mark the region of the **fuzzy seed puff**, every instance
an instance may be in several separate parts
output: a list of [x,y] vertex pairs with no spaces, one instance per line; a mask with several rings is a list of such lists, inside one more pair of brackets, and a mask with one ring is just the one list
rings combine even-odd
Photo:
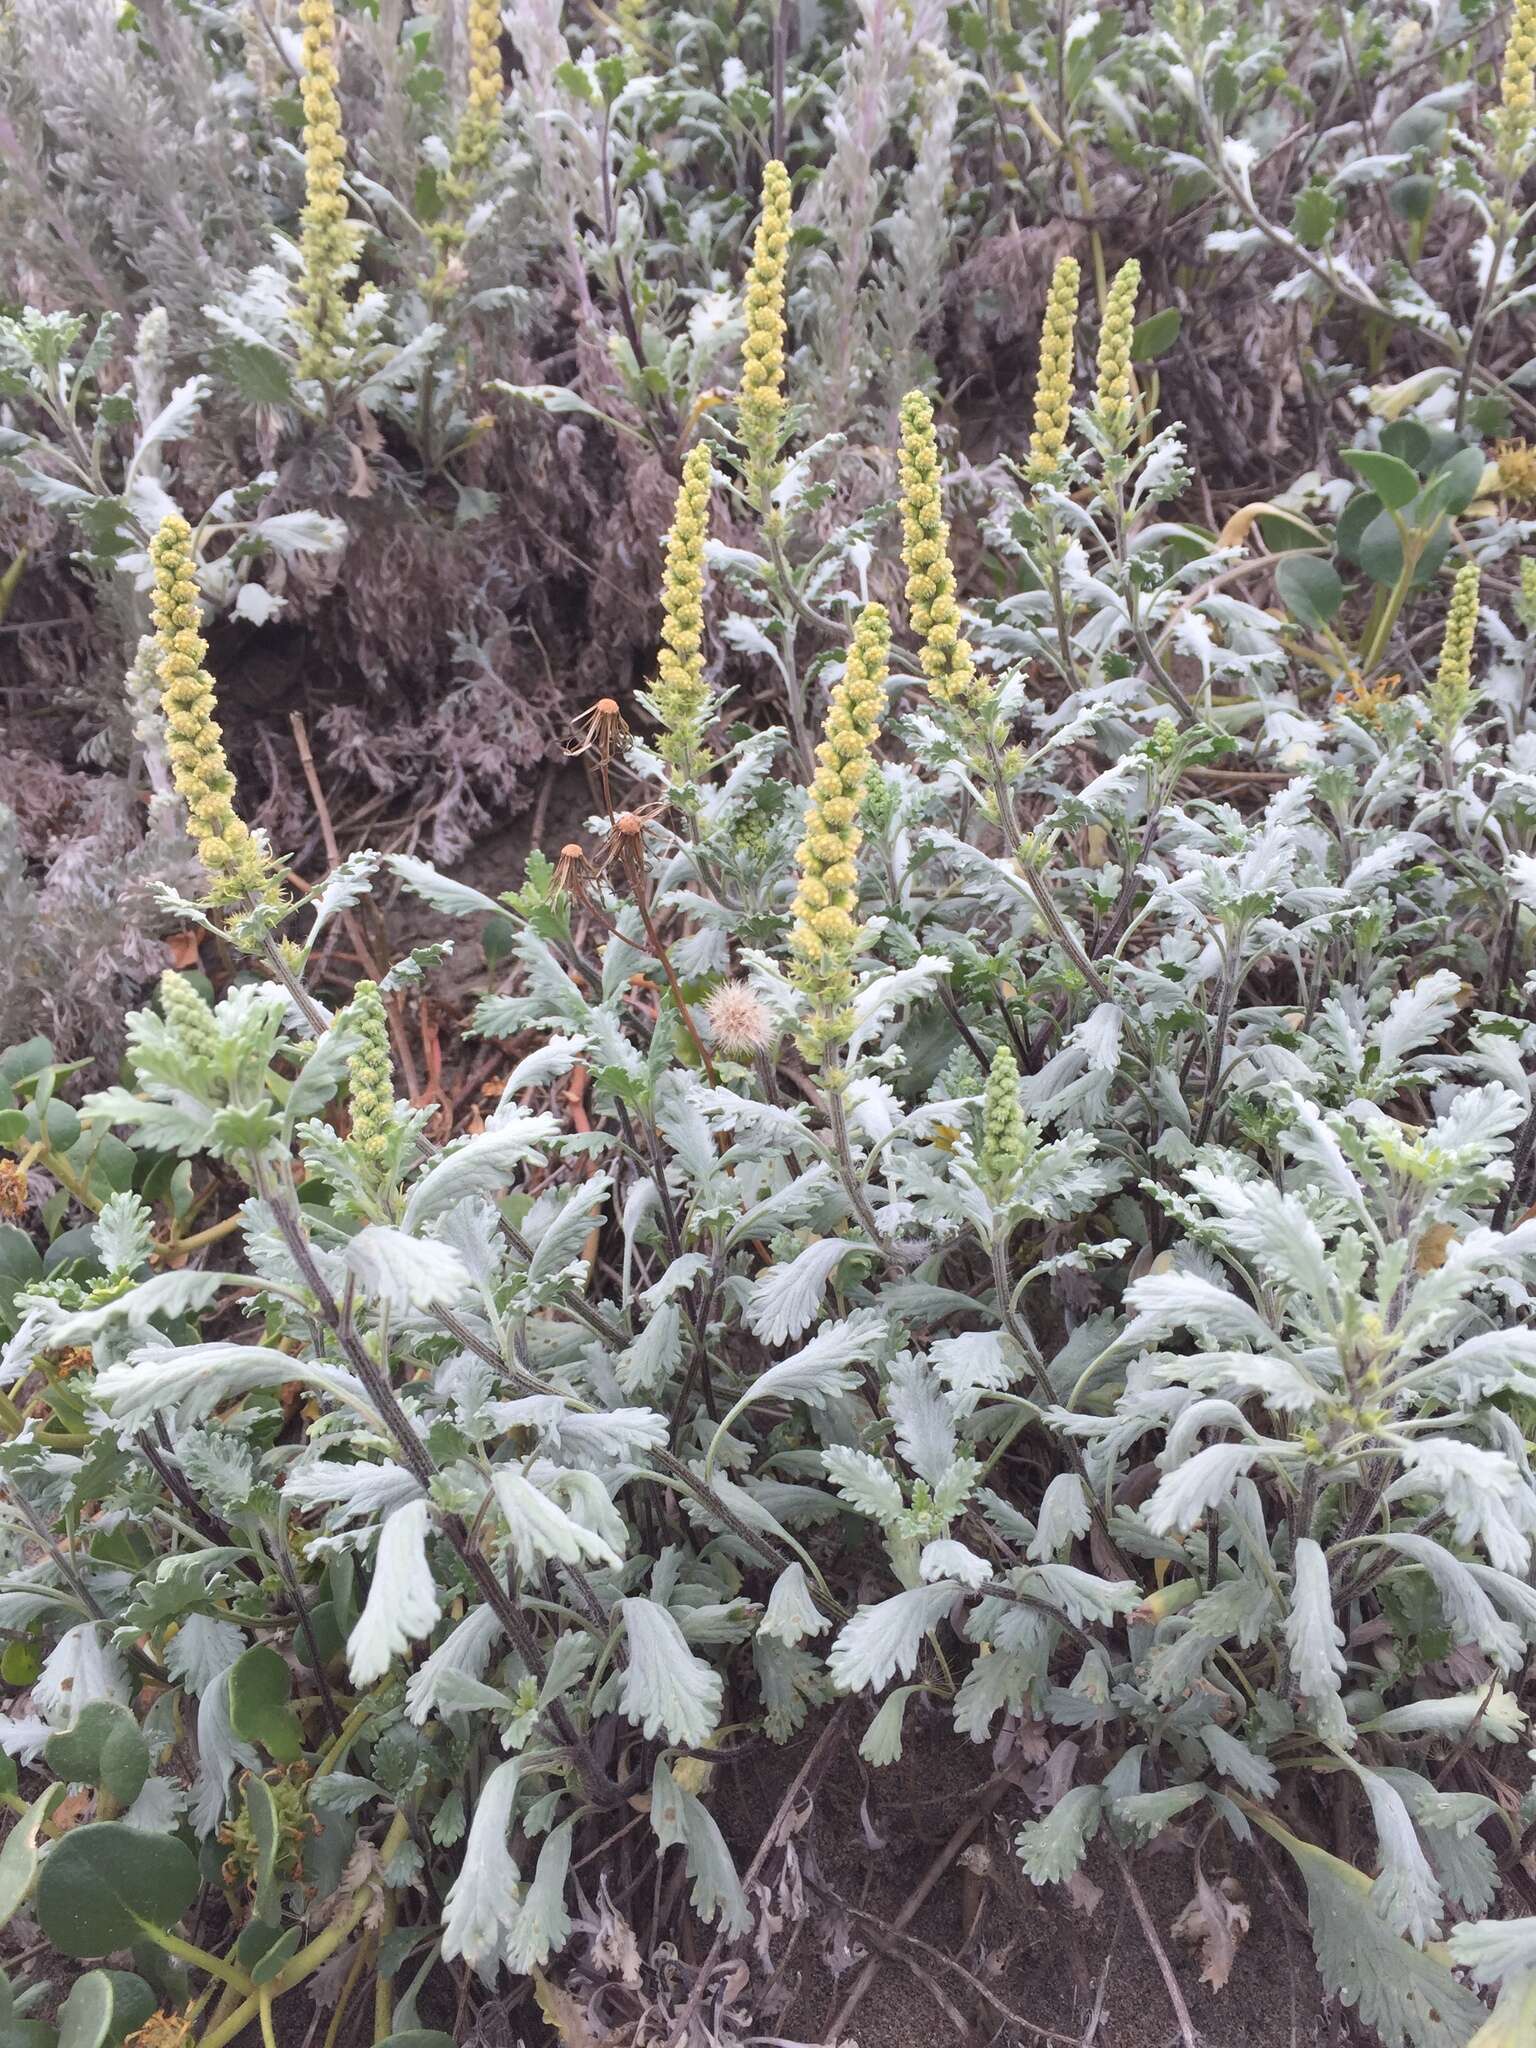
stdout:
[[705,1006],[705,1015],[714,1042],[724,1052],[735,1057],[748,1056],[767,1049],[774,1036],[771,1014],[744,981],[725,982],[713,992]]

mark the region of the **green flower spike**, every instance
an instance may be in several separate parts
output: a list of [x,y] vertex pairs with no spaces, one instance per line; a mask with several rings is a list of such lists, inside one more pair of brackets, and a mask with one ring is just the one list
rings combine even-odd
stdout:
[[390,1164],[396,1130],[393,1072],[387,1019],[380,991],[372,980],[357,982],[349,1012],[361,1042],[348,1061],[351,1146],[366,1165],[377,1172],[384,1172]]
[[1013,1052],[1005,1043],[997,1048],[990,1067],[983,1100],[983,1128],[977,1163],[981,1181],[997,1196],[1003,1196],[1016,1178],[1028,1152],[1027,1127],[1019,1097],[1020,1072]]
[[1111,285],[1105,306],[1098,352],[1095,409],[1101,429],[1119,446],[1128,438],[1131,423],[1131,367],[1130,354],[1135,325],[1136,302],[1141,280],[1141,265],[1133,258],[1121,267]]
[[223,749],[221,730],[215,718],[214,682],[204,665],[208,647],[200,632],[200,605],[188,523],[176,513],[164,519],[149,548],[154,576],[152,607],[169,760],[174,784],[188,811],[188,831],[211,882],[215,902],[270,896],[273,882],[264,848],[234,811],[235,781]]
[[211,1007],[190,980],[173,970],[167,970],[161,975],[158,987],[160,1006],[165,1019],[185,1050],[194,1058],[211,1059],[217,1051],[217,1032]]
[[742,381],[738,404],[738,423],[750,473],[760,492],[772,488],[784,403],[785,304],[787,255],[791,221],[791,192],[788,172],[782,163],[772,159],[763,167],[762,210],[745,290],[745,337]]
[[1478,694],[1471,680],[1471,664],[1477,624],[1480,574],[1477,563],[1467,562],[1457,572],[1447,616],[1437,675],[1428,692],[1430,722],[1435,735],[1444,743],[1452,738]]
[[301,375],[332,383],[339,369],[338,352],[344,343],[347,307],[345,285],[355,253],[355,233],[349,222],[344,187],[346,149],[337,90],[336,24],[333,0],[302,0],[301,96],[304,114],[305,202],[301,219],[301,270],[299,324],[305,338],[299,364]]
[[1076,259],[1066,255],[1057,262],[1050,285],[1040,338],[1040,363],[1035,400],[1035,418],[1027,466],[1029,477],[1046,481],[1058,472],[1070,424],[1076,325],[1081,269]]
[[900,474],[902,493],[903,559],[908,575],[906,590],[913,628],[921,639],[920,661],[929,693],[937,704],[956,712],[984,713],[991,706],[992,691],[976,672],[970,646],[959,633],[955,575],[948,551],[948,525],[942,514],[939,461],[932,405],[924,394],[912,391],[903,399],[900,411]]
[[713,472],[709,447],[701,441],[686,458],[672,526],[667,536],[661,600],[663,614],[657,679],[650,700],[663,730],[659,751],[678,781],[693,780],[698,772],[698,758],[711,713],[712,696],[703,671],[703,594]]
[[819,1063],[848,1036],[853,960],[859,939],[857,854],[863,837],[858,821],[861,800],[885,708],[890,622],[884,606],[871,602],[859,615],[842,679],[832,692],[808,802],[804,835],[796,856],[799,877],[789,943],[793,955],[792,978],[809,999],[809,1016],[799,1038],[807,1059]]

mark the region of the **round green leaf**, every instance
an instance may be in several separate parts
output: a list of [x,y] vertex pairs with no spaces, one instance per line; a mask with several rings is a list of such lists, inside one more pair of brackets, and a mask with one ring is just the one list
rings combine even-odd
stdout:
[[1331,563],[1317,556],[1286,555],[1276,564],[1275,577],[1276,591],[1294,618],[1315,631],[1325,627],[1339,610],[1345,595],[1344,586]]
[[25,1814],[17,1818],[0,1849],[0,1927],[5,1926],[29,1897],[36,1879],[39,1859],[37,1843],[41,1826],[53,1809],[67,1795],[64,1784],[50,1785]]
[[1390,422],[1384,426],[1380,437],[1381,447],[1385,452],[1402,460],[1420,474],[1425,474],[1433,446],[1431,435],[1418,420],[1403,419]]
[[1133,332],[1131,347],[1131,360],[1138,363],[1150,361],[1166,353],[1178,340],[1183,315],[1178,307],[1167,307],[1138,323]]
[[297,1950],[304,1931],[295,1925],[280,1931],[276,1925],[264,1918],[248,1922],[235,1945],[234,1958],[258,1985],[272,1980]]
[[1482,448],[1470,445],[1459,450],[1437,470],[1426,488],[1425,499],[1439,512],[1452,517],[1463,511],[1476,495],[1486,464]]
[[[30,1686],[38,1676],[43,1662],[39,1647],[29,1640],[18,1640],[6,1644],[4,1651],[0,1653],[0,1677],[6,1684],[20,1688]],[[13,1783],[4,1789],[15,1790]],[[11,1764],[14,1779],[14,1763]]]
[[393,2033],[376,2044],[378,2048],[455,2048],[451,2037],[437,2030],[407,2030]]
[[1400,509],[1410,503],[1419,491],[1419,480],[1407,463],[1380,450],[1350,449],[1343,452],[1343,460],[1358,471],[1386,508]]
[[1396,525],[1390,513],[1381,510],[1360,535],[1357,552],[1360,565],[1375,583],[1390,587],[1396,583],[1403,569],[1402,542]]
[[1388,189],[1388,203],[1393,213],[1404,220],[1416,223],[1427,220],[1435,202],[1438,188],[1435,180],[1426,174],[1410,174],[1395,181]]
[[14,1087],[23,1080],[30,1078],[52,1064],[54,1057],[54,1048],[47,1038],[39,1035],[10,1047],[0,1054],[0,1086]]
[[12,1223],[0,1224],[0,1290],[7,1292],[42,1277],[43,1267],[42,1258],[29,1234]]
[[83,1708],[73,1728],[51,1735],[43,1751],[50,1768],[65,1782],[100,1787],[122,1806],[131,1805],[142,1789],[150,1770],[150,1751],[132,1715],[124,1706],[108,1701],[93,1701]]
[[140,1934],[163,1932],[188,1909],[200,1888],[196,1863],[190,1851],[174,1836],[155,1835],[108,1821],[79,1827],[65,1835],[48,1851],[36,1891],[36,1916],[45,1935],[67,1955],[92,1958],[131,1944]]
[[154,1992],[140,1977],[126,1972],[97,1969],[78,1978],[59,2012],[58,2048],[117,2048],[127,2035],[137,2030],[156,2011],[157,2001]]
[[231,1668],[228,1683],[230,1718],[234,1732],[244,1740],[261,1744],[277,1763],[293,1763],[301,1757],[303,1746],[299,1723],[288,1703],[292,1689],[292,1676],[282,1657],[267,1645],[257,1645],[243,1654]]
[[1393,153],[1407,153],[1416,148],[1438,148],[1447,126],[1447,117],[1444,110],[1421,102],[1410,107],[1396,117],[1386,132],[1385,149]]

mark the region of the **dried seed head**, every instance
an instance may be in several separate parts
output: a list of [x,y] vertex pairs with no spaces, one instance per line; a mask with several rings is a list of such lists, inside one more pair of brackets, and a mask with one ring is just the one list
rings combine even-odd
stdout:
[[579,896],[586,881],[590,878],[591,868],[586,851],[578,842],[568,842],[562,848],[555,864],[552,886],[556,893]]
[[624,751],[631,735],[616,700],[603,696],[576,720],[565,751],[572,756],[590,752],[595,753],[604,767]]

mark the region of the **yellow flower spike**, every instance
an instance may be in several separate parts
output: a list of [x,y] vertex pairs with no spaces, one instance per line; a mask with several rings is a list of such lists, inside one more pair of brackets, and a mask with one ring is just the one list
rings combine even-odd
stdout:
[[460,174],[484,169],[493,155],[502,124],[503,82],[500,44],[501,30],[501,0],[468,0],[468,82],[466,102],[455,142],[454,167]]
[[349,1014],[362,1042],[348,1060],[350,1123],[350,1143],[357,1154],[373,1170],[382,1171],[388,1166],[396,1130],[392,1065],[387,1019],[380,991],[372,980],[363,980],[356,984]]
[[903,559],[908,575],[906,590],[913,628],[922,640],[920,661],[930,694],[936,702],[955,712],[983,713],[991,706],[992,691],[976,672],[969,643],[959,634],[955,575],[948,551],[948,522],[943,518],[939,461],[932,405],[924,393],[910,392],[900,407],[900,474],[902,493]]
[[1501,104],[1506,113],[1528,119],[1536,107],[1536,0],[1516,0],[1504,54],[1501,78]]
[[1428,693],[1431,727],[1442,743],[1450,741],[1478,694],[1471,681],[1471,664],[1477,624],[1480,574],[1477,564],[1469,561],[1458,570],[1447,614],[1437,675]]
[[1131,347],[1135,324],[1136,301],[1141,281],[1141,265],[1131,258],[1116,273],[1105,306],[1098,349],[1095,412],[1104,431],[1118,446],[1126,441],[1131,423]]
[[872,602],[859,614],[842,677],[830,699],[807,808],[804,836],[796,856],[799,878],[789,942],[793,958],[791,977],[809,1000],[810,1014],[798,1038],[807,1059],[819,1063],[848,1035],[853,956],[857,945],[857,855],[863,837],[856,818],[884,713],[891,630],[886,607]]
[[299,12],[302,25],[301,93],[305,124],[303,132],[306,198],[301,220],[302,268],[299,321],[305,340],[299,364],[301,375],[332,382],[339,367],[337,357],[345,338],[346,278],[355,253],[355,235],[348,221],[344,183],[346,152],[338,94],[339,74],[336,57],[336,24],[333,0],[302,0]]
[[651,701],[663,729],[659,751],[678,781],[694,780],[698,772],[698,756],[710,716],[711,694],[703,672],[703,593],[713,473],[709,446],[701,441],[687,456],[677,497],[673,524],[667,536],[662,591],[661,646]]
[[1035,413],[1027,466],[1031,479],[1046,480],[1057,472],[1069,432],[1075,348],[1075,332],[1081,273],[1077,259],[1064,255],[1056,264],[1049,289],[1040,340],[1040,364],[1035,399]]
[[787,254],[791,222],[790,176],[781,161],[771,159],[763,168],[762,209],[745,290],[745,336],[742,380],[738,404],[738,425],[746,453],[749,473],[759,491],[771,490],[784,404],[785,309]]
[[204,664],[208,648],[200,632],[200,606],[188,523],[173,513],[164,519],[149,547],[154,577],[152,605],[157,662],[172,778],[188,812],[188,830],[211,881],[216,902],[271,894],[271,878],[264,850],[234,810],[235,781],[225,755],[215,711],[214,683]]

